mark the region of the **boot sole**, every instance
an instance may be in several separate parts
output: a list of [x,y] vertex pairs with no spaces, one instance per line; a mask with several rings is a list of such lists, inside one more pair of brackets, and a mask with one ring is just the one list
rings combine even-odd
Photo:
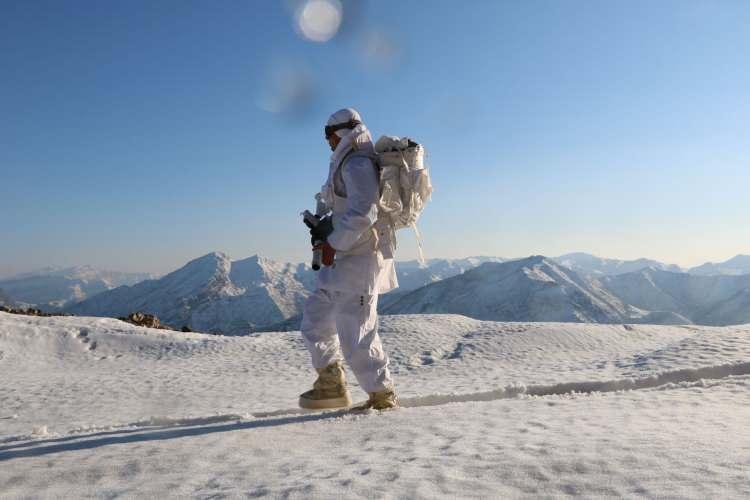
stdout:
[[314,400],[302,397],[299,398],[299,406],[304,409],[320,410],[325,409],[348,408],[353,404],[349,394],[336,398]]
[[350,411],[354,413],[362,413],[367,412],[372,410],[380,412],[394,410],[395,410],[401,407],[398,405],[383,407],[379,407],[381,408],[371,406],[365,402],[364,404],[358,405],[351,408],[350,407]]

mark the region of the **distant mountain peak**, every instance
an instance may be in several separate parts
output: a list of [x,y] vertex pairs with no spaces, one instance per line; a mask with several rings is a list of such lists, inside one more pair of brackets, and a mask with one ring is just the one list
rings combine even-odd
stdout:
[[103,293],[72,307],[70,311],[75,313],[119,317],[134,311],[140,311],[156,315],[167,324],[178,326],[186,325],[198,331],[234,334],[247,333],[255,326],[279,322],[298,313],[309,292],[306,284],[297,279],[298,266],[278,263],[257,255],[233,262],[228,255],[222,252],[211,252],[188,262],[182,267],[157,280]]
[[655,269],[664,270],[674,272],[683,272],[680,267],[672,264],[668,264],[646,258],[640,258],[632,260],[627,260],[603,258],[583,252],[574,252],[557,257],[552,260],[583,275],[592,276],[604,276],[621,274],[638,271],[644,268],[651,267]]
[[218,251],[212,251],[202,256],[195,258],[187,264],[198,262],[221,262],[230,260],[228,256],[224,252]]
[[626,316],[626,306],[615,297],[600,289],[593,283],[583,279],[570,269],[559,266],[552,260],[542,255],[534,255],[522,259],[500,263],[486,263],[466,273],[428,285],[404,296],[384,309],[385,313],[395,314],[416,313],[452,313],[461,314],[478,319],[512,321],[598,321],[611,322],[618,321]]
[[80,265],[66,268],[56,267],[50,267],[0,280],[0,285],[14,300],[21,307],[37,307],[47,311],[55,311],[105,291],[124,285],[131,285],[152,278],[152,275],[145,273],[132,273],[103,270],[90,265]]
[[546,264],[550,265],[552,264],[547,257],[546,257],[542,255],[532,255],[523,260],[529,264],[531,265],[542,264]]
[[701,265],[689,269],[687,273],[698,275],[737,275],[750,274],[750,255],[743,254],[739,254],[726,261],[717,263],[711,262],[707,262]]
[[728,264],[739,264],[746,265],[750,266],[750,255],[742,254],[739,254],[725,262]]

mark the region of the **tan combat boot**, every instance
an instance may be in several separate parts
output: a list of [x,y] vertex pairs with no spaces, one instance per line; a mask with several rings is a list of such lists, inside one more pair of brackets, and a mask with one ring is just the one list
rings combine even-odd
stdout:
[[299,407],[306,409],[323,409],[344,408],[352,405],[352,401],[346,386],[344,371],[342,364],[339,360],[321,369],[317,370],[319,375],[313,386],[313,389],[302,394],[299,399]]
[[369,398],[367,402],[359,408],[364,410],[369,409],[380,410],[384,410],[396,408],[399,406],[399,401],[398,397],[393,389],[389,389],[387,390],[369,393]]

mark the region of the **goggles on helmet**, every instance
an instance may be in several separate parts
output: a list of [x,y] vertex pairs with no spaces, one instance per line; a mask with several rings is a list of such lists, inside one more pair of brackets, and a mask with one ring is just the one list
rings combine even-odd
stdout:
[[352,129],[361,124],[361,122],[352,119],[347,122],[339,124],[326,126],[324,130],[325,134],[325,138],[328,139],[337,131],[343,129]]

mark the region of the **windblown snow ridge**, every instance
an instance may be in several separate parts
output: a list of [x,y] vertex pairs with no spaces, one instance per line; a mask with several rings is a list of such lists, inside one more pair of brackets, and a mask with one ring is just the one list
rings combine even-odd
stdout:
[[[515,384],[489,391],[461,394],[438,394],[402,399],[401,406],[408,408],[426,407],[469,402],[486,402],[523,396],[535,396],[539,397],[572,394],[586,394],[648,389],[678,384],[694,383],[707,379],[721,379],[733,376],[750,375],[750,361],[691,369],[683,369],[665,372],[650,377],[597,381],[572,382],[549,385],[533,385]],[[175,418],[171,417],[154,417],[131,423],[73,429],[64,435],[48,432],[45,425],[42,431],[38,430],[26,435],[6,436],[0,440],[0,444],[11,445],[0,451],[29,446],[41,438],[53,438],[57,441],[89,437],[94,435],[115,434],[147,430],[164,430],[189,427],[198,427],[260,419],[270,419],[276,417],[298,417],[308,418],[322,413],[295,408],[280,410],[241,414],[229,414],[198,417]],[[343,416],[349,414],[346,409],[323,412],[327,417]],[[287,423],[296,423],[293,418]]]
[[604,381],[592,381],[574,382],[546,385],[526,386],[522,384],[512,385],[490,391],[462,394],[440,395],[433,395],[404,399],[400,402],[403,407],[435,406],[453,403],[489,401],[512,398],[520,396],[547,396],[562,395],[574,393],[585,394],[600,392],[611,392],[654,388],[670,384],[697,382],[703,379],[719,379],[733,376],[750,375],[750,361],[737,364],[729,364],[690,369],[684,369],[665,372],[649,377],[633,379],[624,379]]

